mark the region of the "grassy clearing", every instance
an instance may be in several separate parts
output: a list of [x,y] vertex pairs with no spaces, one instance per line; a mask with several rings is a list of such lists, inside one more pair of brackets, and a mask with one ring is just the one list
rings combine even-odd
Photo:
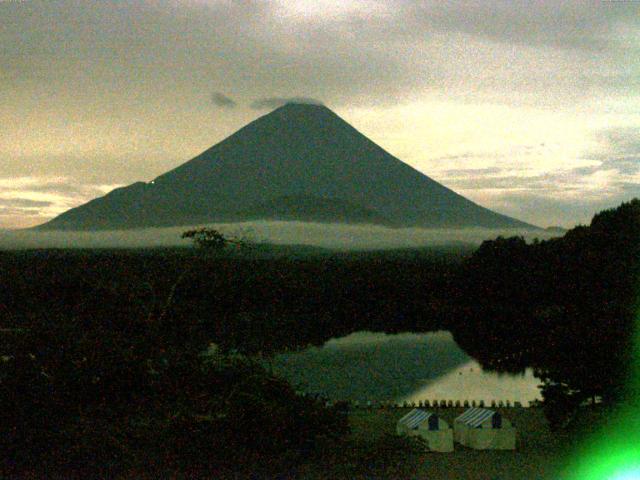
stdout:
[[[442,453],[426,452],[413,448],[404,440],[394,436],[396,422],[407,410],[402,409],[386,410],[356,410],[351,413],[350,418],[352,429],[351,437],[342,451],[319,463],[304,465],[296,472],[290,472],[293,478],[406,479],[438,479],[505,480],[516,479],[537,480],[557,480],[565,459],[565,454],[570,444],[570,436],[566,433],[555,434],[549,431],[542,410],[538,408],[499,410],[512,421],[518,430],[517,451],[476,451],[456,444],[454,453]],[[454,418],[463,412],[462,408],[431,409],[452,425]]]
[[[561,473],[572,450],[572,439],[584,437],[606,418],[605,411],[585,409],[576,423],[581,433],[550,433],[541,408],[517,409],[497,409],[518,428],[517,451],[476,451],[456,444],[453,453],[426,452],[412,439],[395,436],[396,421],[410,409],[370,410],[354,410],[348,415],[352,431],[347,438],[334,444],[325,445],[324,450],[315,452],[302,459],[298,457],[274,459],[256,452],[255,458],[245,458],[243,462],[228,470],[214,472],[186,470],[172,471],[149,467],[142,470],[128,471],[117,477],[123,479],[145,479],[167,478],[184,479],[215,478],[220,480],[265,479],[325,480],[330,479],[368,480],[379,479],[400,480],[404,479],[503,480],[560,480],[564,478]],[[464,411],[460,408],[431,409],[451,424],[454,418]],[[38,474],[25,474],[19,478],[43,478]],[[57,477],[53,475],[48,478],[87,478],[65,475]]]

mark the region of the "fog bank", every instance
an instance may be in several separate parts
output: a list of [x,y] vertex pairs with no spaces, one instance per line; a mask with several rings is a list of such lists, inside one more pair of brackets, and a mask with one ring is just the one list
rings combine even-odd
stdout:
[[[536,237],[542,239],[559,235],[541,230],[537,231],[509,229],[501,230],[477,228],[457,229],[391,228],[372,225],[355,225],[276,221],[255,221],[253,222],[210,224],[206,226],[217,229],[230,236],[243,237],[252,242],[285,245],[305,245],[344,250],[355,250],[405,248],[454,244],[479,245],[483,240],[492,239],[500,235],[505,236],[523,235],[529,241]],[[180,246],[189,246],[191,242],[180,238],[181,233],[196,226],[182,226],[180,227],[154,228],[131,230],[79,232],[67,231],[48,231],[24,230],[0,231],[0,249],[63,248],[142,248]]]

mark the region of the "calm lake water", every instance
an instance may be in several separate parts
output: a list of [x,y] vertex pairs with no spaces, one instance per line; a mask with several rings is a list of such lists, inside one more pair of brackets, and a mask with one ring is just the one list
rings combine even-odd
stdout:
[[538,387],[540,382],[528,370],[522,375],[512,375],[483,372],[480,366],[460,349],[449,332],[440,332],[421,334],[398,334],[390,335],[382,333],[358,332],[348,336],[328,341],[321,347],[312,347],[299,352],[281,354],[272,359],[273,370],[288,380],[300,390],[321,394],[333,400],[384,401],[458,400],[493,401],[518,401],[526,406],[531,400],[541,399]]

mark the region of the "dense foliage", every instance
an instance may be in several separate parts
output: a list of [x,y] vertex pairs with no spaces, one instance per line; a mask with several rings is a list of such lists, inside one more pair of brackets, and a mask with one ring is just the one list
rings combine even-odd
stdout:
[[450,325],[459,344],[481,361],[484,366],[503,371],[519,371],[526,367],[534,367],[539,377],[544,381],[543,394],[548,401],[549,418],[555,424],[561,423],[572,409],[585,400],[601,396],[606,402],[620,399],[624,394],[631,357],[631,346],[640,280],[640,201],[636,200],[595,215],[589,227],[582,226],[572,229],[561,238],[528,244],[521,238],[501,238],[483,243],[464,266],[459,297],[460,314]]
[[22,471],[33,466],[80,474],[114,473],[126,468],[197,470],[210,473],[227,467],[236,468],[246,458],[263,456],[273,462],[281,456],[307,453],[324,440],[332,441],[344,434],[347,428],[345,416],[334,409],[325,408],[319,401],[297,395],[289,385],[269,373],[257,362],[238,354],[222,353],[214,345],[205,350],[206,335],[197,324],[181,322],[169,317],[159,323],[153,318],[134,324],[111,321],[55,317],[18,331],[5,332],[2,338],[3,361],[0,367],[0,401],[3,405],[1,447],[3,472]]
[[193,241],[194,245],[204,250],[219,252],[232,245],[238,248],[249,248],[249,242],[240,238],[233,238],[226,236],[221,232],[215,229],[204,227],[200,227],[200,228],[184,231],[180,238],[190,239]]
[[135,325],[142,319],[163,315],[198,322],[223,349],[236,349],[246,353],[277,351],[322,343],[330,338],[365,329],[390,332],[413,329],[424,331],[437,329],[448,304],[443,303],[462,257],[472,251],[464,249],[345,253],[286,250],[282,254],[265,252],[253,246],[248,252],[238,252],[232,248],[222,255],[203,255],[192,249],[162,249],[146,251],[55,250],[0,253],[0,276],[3,280],[3,288],[0,292],[0,313],[3,327],[22,327],[40,319],[50,319],[53,323],[57,317],[97,320]]

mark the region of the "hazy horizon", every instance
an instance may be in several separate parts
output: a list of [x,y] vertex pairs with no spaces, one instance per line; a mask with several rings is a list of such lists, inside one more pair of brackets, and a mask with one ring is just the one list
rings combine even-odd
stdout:
[[[493,239],[500,235],[505,236],[523,235],[529,242],[535,238],[543,239],[557,236],[559,234],[542,230],[469,228],[459,229],[394,228],[375,225],[356,225],[284,221],[262,221],[208,224],[206,226],[217,229],[229,236],[243,237],[252,242],[282,245],[305,245],[344,250],[408,248],[461,244],[478,245],[484,240]],[[180,238],[181,233],[193,227],[187,226],[103,231],[48,231],[26,230],[0,231],[0,249],[61,248],[131,248],[189,246],[192,242]]]

